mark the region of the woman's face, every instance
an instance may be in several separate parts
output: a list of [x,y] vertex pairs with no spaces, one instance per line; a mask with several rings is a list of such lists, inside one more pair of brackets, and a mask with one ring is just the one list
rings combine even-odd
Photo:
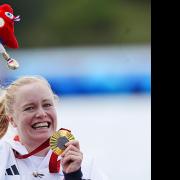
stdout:
[[55,108],[54,100],[54,96],[47,85],[39,82],[34,82],[36,83],[31,83],[27,85],[21,86],[17,91],[15,97],[15,101],[13,105],[13,113],[11,119],[13,126],[17,128],[21,142],[26,144],[37,143],[41,143],[50,137],[55,130],[56,130],[57,124],[57,116]]

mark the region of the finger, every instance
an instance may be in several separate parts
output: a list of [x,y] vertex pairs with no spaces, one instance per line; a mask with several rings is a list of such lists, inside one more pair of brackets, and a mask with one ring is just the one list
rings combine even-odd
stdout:
[[73,162],[81,163],[83,158],[81,158],[83,157],[79,155],[79,156],[74,155],[70,155],[68,156],[63,158],[62,161],[63,166],[64,165],[70,162],[70,161]]
[[71,150],[76,152],[80,152],[80,150],[76,147],[72,145],[69,145],[64,151],[61,155],[61,156],[65,156],[63,155],[65,154],[69,151]]
[[70,148],[72,149],[68,149],[64,151],[61,155],[63,157],[66,155],[68,155],[66,154],[72,151],[73,152],[80,153],[80,150],[75,148]]
[[75,140],[73,140],[68,142],[64,145],[68,147],[70,145],[72,145],[78,148],[79,150],[80,148],[79,141]]
[[83,156],[82,152],[78,151],[80,152],[72,151],[71,150],[69,151],[66,153],[65,153],[63,157],[66,157],[70,155],[81,156]]

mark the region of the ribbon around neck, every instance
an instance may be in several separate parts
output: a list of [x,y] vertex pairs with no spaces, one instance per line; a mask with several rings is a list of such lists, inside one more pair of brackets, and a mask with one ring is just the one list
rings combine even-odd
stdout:
[[[48,138],[48,139],[35,149],[31,152],[27,154],[22,155],[15,150],[13,149],[15,157],[18,159],[25,159],[41,151],[50,146],[50,138]],[[58,156],[57,153],[52,152],[49,163],[49,172],[52,173],[56,173],[60,172],[60,160],[58,160]],[[69,132],[71,132],[70,130],[63,128],[62,128],[58,131],[63,130],[65,130]],[[16,135],[15,137],[15,141],[19,141],[19,139]]]

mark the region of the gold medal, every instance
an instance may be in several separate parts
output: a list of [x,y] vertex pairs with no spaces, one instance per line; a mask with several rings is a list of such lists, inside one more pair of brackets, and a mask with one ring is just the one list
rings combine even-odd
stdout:
[[71,133],[69,130],[64,129],[60,129],[60,130],[56,132],[51,136],[50,141],[50,147],[53,151],[53,152],[59,156],[66,148],[65,144],[70,141],[73,140],[75,140],[75,138]]

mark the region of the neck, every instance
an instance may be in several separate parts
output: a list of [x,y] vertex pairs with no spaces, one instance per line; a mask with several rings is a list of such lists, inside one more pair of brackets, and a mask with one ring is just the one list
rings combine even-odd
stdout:
[[[48,147],[34,154],[36,156],[46,156],[50,148]],[[38,147],[33,147],[35,148],[31,147],[25,145],[26,149],[27,149],[28,153],[32,152],[33,150],[37,148]]]
[[[29,153],[30,153],[37,148],[41,146],[42,143],[32,142],[34,143],[27,143],[20,141],[26,148],[28,152]],[[36,156],[46,156],[50,148],[48,145],[48,147],[43,145],[44,147],[44,149],[34,154]]]

